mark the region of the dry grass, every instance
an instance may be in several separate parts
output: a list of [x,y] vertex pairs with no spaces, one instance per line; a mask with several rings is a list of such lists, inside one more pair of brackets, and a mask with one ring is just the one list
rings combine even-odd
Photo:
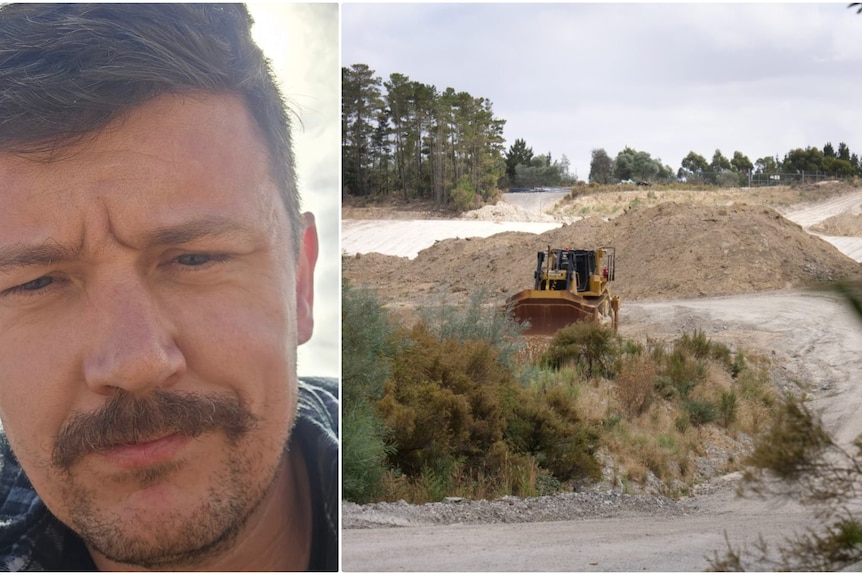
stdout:
[[662,490],[666,495],[675,496],[694,482],[696,467],[693,463],[694,458],[705,450],[700,443],[700,434],[698,429],[691,427],[681,430],[677,424],[681,410],[663,402],[656,402],[645,412],[633,419],[620,421],[605,437],[606,450],[612,455],[617,476],[625,482],[645,483],[651,474],[663,484]]
[[656,186],[646,189],[631,185],[575,188],[575,193],[558,202],[552,213],[559,216],[570,217],[581,216],[614,217],[635,206],[651,206],[666,202],[711,206],[722,206],[736,204],[765,205],[780,209],[806,202],[819,200],[843,193],[854,187],[854,183],[828,182],[820,185],[763,187],[757,188],[719,188],[705,185],[699,189],[692,186]]
[[[673,344],[659,341],[644,342],[644,352],[625,356],[616,379],[572,380],[578,373],[544,372],[544,386],[563,385],[576,387],[575,401],[580,417],[603,428],[600,450],[611,463],[612,476],[605,478],[633,489],[646,483],[667,495],[674,496],[686,493],[694,484],[702,480],[697,460],[711,452],[709,465],[719,472],[729,472],[740,467],[743,453],[750,445],[744,438],[760,432],[771,420],[777,398],[764,358],[740,356],[735,360],[725,356],[727,349],[711,342],[701,334],[682,337]],[[698,424],[689,402],[712,406],[715,415],[709,422]],[[672,369],[677,376],[694,380],[690,388],[669,385],[667,371]],[[707,357],[695,358],[696,352]],[[658,383],[663,376],[663,387]]]
[[549,336],[521,336],[522,345],[516,355],[517,362],[523,365],[535,365],[539,363],[542,357],[547,350],[551,340]]
[[636,356],[625,360],[616,379],[616,394],[622,411],[629,419],[640,415],[649,407],[655,387],[657,375],[657,371],[654,364],[647,357]]
[[502,454],[505,459],[493,476],[480,471],[471,477],[462,467],[458,467],[445,477],[427,472],[416,478],[411,478],[390,469],[385,473],[382,484],[387,500],[392,501],[402,500],[417,504],[439,501],[448,496],[459,497],[475,500],[491,500],[507,495],[529,497],[542,494],[540,478],[547,476],[532,457],[521,454],[512,454],[507,452]]

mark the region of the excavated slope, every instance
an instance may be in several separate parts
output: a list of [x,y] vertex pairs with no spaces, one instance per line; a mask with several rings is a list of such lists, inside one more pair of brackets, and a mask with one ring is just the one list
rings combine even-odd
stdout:
[[612,220],[585,219],[539,235],[511,232],[484,238],[442,240],[422,252],[413,260],[368,253],[343,260],[343,277],[353,285],[363,284],[376,289],[382,301],[399,306],[446,301],[459,304],[482,287],[488,301],[502,301],[511,294],[532,286],[537,251],[551,247],[592,248],[605,245],[616,246],[617,268],[613,291],[625,300],[678,298],[729,294],[802,287],[837,279],[862,279],[861,266],[830,245],[768,207],[741,205],[721,207],[666,203],[651,207],[638,207]]
[[862,237],[862,214],[843,213],[838,215],[830,217],[822,222],[811,227],[811,230],[828,235],[837,236]]

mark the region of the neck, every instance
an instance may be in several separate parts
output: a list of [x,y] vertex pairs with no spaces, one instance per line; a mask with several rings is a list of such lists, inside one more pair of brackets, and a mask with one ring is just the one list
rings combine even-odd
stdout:
[[238,570],[271,571],[305,571],[309,566],[311,546],[312,520],[311,495],[307,467],[300,448],[296,445],[283,459],[272,489],[262,502],[238,539],[229,557],[225,556],[225,561],[218,561],[206,566],[209,571],[234,571]]
[[[311,494],[308,473],[305,460],[300,449],[296,446],[283,458],[271,487],[231,546],[201,562],[191,565],[175,565],[178,570],[229,571],[306,571],[310,562],[312,523]],[[130,565],[113,562],[91,548],[91,555],[99,571],[145,571]]]

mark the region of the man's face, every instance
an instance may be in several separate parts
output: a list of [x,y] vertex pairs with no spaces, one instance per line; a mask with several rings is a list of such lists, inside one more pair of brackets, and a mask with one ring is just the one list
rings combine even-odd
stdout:
[[248,516],[272,484],[296,409],[295,350],[311,333],[311,281],[317,245],[311,220],[297,262],[290,239],[291,224],[270,174],[268,154],[241,100],[231,96],[159,97],[47,162],[0,153],[0,418],[16,456],[47,507],[101,553],[123,562],[164,560],[217,544]]

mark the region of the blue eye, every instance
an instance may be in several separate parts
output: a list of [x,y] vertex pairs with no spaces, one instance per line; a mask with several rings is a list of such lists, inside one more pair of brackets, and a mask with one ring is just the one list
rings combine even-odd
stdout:
[[183,266],[194,267],[200,267],[210,263],[219,263],[227,260],[229,256],[222,254],[198,253],[194,253],[192,254],[184,254],[177,257],[176,262]]
[[11,288],[7,290],[3,293],[15,293],[36,292],[54,283],[54,278],[51,276],[42,276],[38,278]]
[[185,254],[177,257],[177,262],[186,266],[201,266],[213,260],[213,256],[209,254]]

